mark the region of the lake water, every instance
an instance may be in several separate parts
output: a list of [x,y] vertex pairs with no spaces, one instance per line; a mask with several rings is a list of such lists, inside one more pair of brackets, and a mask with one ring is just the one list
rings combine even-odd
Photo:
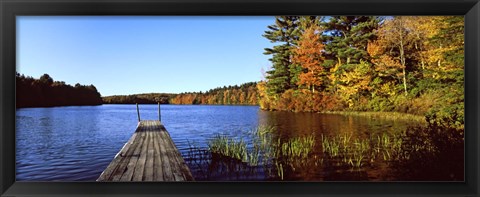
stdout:
[[[415,138],[408,134],[419,123],[402,121],[393,121],[360,117],[329,114],[261,111],[258,106],[169,105],[161,105],[162,121],[190,168],[196,180],[219,181],[231,180],[250,181],[268,180],[333,181],[365,180],[374,181],[398,181],[409,180],[432,181],[463,181],[463,150],[457,148],[464,145],[452,147],[439,147],[435,140],[429,140],[428,135],[423,138]],[[131,136],[137,125],[136,105],[103,105],[97,106],[38,108],[30,108],[18,109],[16,113],[16,181],[95,181]],[[312,150],[307,157],[289,159],[285,156],[254,165],[223,157],[219,158],[208,152],[208,142],[217,135],[225,135],[237,140],[244,139],[248,145],[254,142],[250,131],[265,125],[273,127],[272,139],[284,142],[299,137],[312,136],[315,142]],[[359,152],[347,153],[347,147],[344,152],[347,157],[324,151],[325,139],[329,138],[333,143],[336,136],[347,136],[351,143],[350,147],[367,145],[369,151],[361,150],[361,159],[357,158]],[[158,119],[157,105],[140,105],[141,119]],[[388,151],[379,150],[385,140],[390,144]],[[401,144],[395,149],[395,143]],[[355,165],[356,160],[361,163]]]

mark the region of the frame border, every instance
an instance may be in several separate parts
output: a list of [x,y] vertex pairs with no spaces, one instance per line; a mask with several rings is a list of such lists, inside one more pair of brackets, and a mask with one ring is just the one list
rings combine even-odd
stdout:
[[[479,119],[480,73],[478,67],[480,63],[479,57],[480,49],[480,5],[479,0],[338,0],[231,0],[227,2],[220,0],[106,0],[102,1],[82,0],[0,0],[0,161],[0,196],[118,196],[246,196],[282,196],[291,195],[318,196],[374,196],[479,196],[479,167],[480,139],[478,134],[480,123]],[[15,76],[16,54],[16,15],[51,15],[55,16],[78,15],[95,15],[99,16],[116,15],[231,15],[340,15],[465,15],[465,130],[465,182],[327,182],[323,183],[315,182],[210,182],[152,183],[128,182],[114,183],[80,182],[15,182]]]

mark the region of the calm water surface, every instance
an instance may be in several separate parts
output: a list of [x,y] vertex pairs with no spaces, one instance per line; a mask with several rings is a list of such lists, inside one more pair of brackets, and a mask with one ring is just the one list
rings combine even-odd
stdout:
[[[390,180],[438,180],[442,181],[463,180],[463,163],[446,164],[442,163],[436,165],[423,160],[407,162],[373,162],[360,169],[348,168],[326,159],[320,162],[319,158],[324,156],[318,149],[322,136],[332,136],[343,133],[361,139],[384,133],[404,133],[419,123],[399,121],[375,120],[359,117],[328,114],[306,113],[276,112],[262,111],[256,106],[170,105],[161,105],[162,121],[190,168],[196,180],[220,181],[229,180],[309,180],[317,181],[328,180],[375,180],[379,181]],[[17,181],[95,181],[134,132],[137,124],[136,105],[103,105],[97,106],[39,108],[18,109],[16,116],[16,173]],[[278,166],[252,166],[216,158],[199,156],[201,151],[197,152],[191,150],[206,150],[208,140],[220,134],[249,141],[248,133],[260,125],[269,125],[275,128],[275,135],[284,140],[302,136],[315,136],[317,143],[314,154],[301,165],[282,166],[280,175]],[[157,105],[140,105],[141,119],[157,119]],[[421,156],[428,158],[438,158],[434,155]]]

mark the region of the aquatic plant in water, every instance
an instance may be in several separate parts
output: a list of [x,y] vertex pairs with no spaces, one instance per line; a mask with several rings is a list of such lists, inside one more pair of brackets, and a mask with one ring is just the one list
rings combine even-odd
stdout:
[[315,138],[312,134],[312,136],[299,137],[293,138],[284,143],[282,143],[281,148],[282,152],[282,156],[289,158],[293,158],[297,157],[300,158],[304,158],[308,157],[309,154],[313,152],[313,149],[315,145]]
[[[355,137],[350,133],[345,133],[329,136],[321,134],[321,139],[317,140],[314,135],[300,136],[288,138],[283,138],[276,133],[274,127],[261,126],[249,131],[246,136],[240,136],[236,138],[218,134],[208,141],[208,150],[202,151],[196,148],[191,148],[192,153],[202,156],[189,156],[196,162],[207,158],[206,153],[217,161],[225,162],[229,165],[234,164],[234,168],[228,167],[228,171],[238,172],[239,165],[245,173],[254,170],[256,166],[262,166],[265,174],[268,178],[284,180],[286,174],[291,177],[292,172],[305,173],[305,169],[321,165],[331,165],[335,168],[349,167],[353,170],[361,171],[377,162],[387,162],[393,164],[407,161],[413,158],[417,160],[426,156],[434,158],[433,154],[439,152],[438,142],[432,141],[444,138],[431,138],[422,130],[416,130],[397,133],[390,133],[386,132],[373,134],[368,137]],[[415,139],[407,135],[415,135]],[[217,166],[224,167],[225,163]],[[321,142],[317,147],[316,142]],[[319,151],[324,153],[319,155]]]
[[[249,131],[247,136],[251,139],[248,144],[242,139],[235,139],[226,135],[220,135],[218,134],[208,141],[208,150],[214,155],[240,161],[252,166],[262,165],[268,168],[275,166],[278,177],[283,180],[284,171],[286,166],[290,166],[293,170],[298,165],[304,163],[303,161],[308,159],[315,149],[315,137],[314,135],[294,137],[282,142],[281,138],[273,135],[274,127],[260,126],[259,127]],[[318,165],[319,162],[314,162]],[[314,158],[317,159],[316,155]]]
[[252,151],[249,152],[247,149],[247,145],[243,139],[239,140],[236,140],[225,135],[218,135],[211,139],[208,143],[209,151],[213,154],[217,154],[223,156],[228,157],[239,160],[243,162],[250,163],[254,165],[258,162],[258,152]]
[[384,161],[390,161],[393,159],[401,159],[400,156],[405,148],[418,151],[418,145],[412,145],[408,147],[405,147],[403,136],[404,135],[396,134],[383,133],[379,135],[374,135],[369,138],[364,139],[356,138],[352,140],[352,136],[348,134],[341,134],[334,136],[321,136],[322,151],[332,158],[339,158],[343,163],[352,167],[359,168],[363,166],[367,162],[374,162],[376,158],[383,158]]

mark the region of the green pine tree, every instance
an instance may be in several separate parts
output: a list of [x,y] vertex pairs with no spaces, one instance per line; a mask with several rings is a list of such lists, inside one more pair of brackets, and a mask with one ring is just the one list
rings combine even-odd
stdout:
[[329,65],[326,67],[330,67],[332,72],[331,81],[331,86],[326,88],[334,92],[337,92],[338,78],[345,72],[351,72],[346,68],[349,68],[348,64],[358,64],[363,60],[368,61],[370,58],[367,51],[368,42],[377,39],[374,30],[378,28],[382,18],[373,16],[333,16],[321,24],[324,29],[323,40],[325,43],[325,56]]
[[275,19],[275,24],[268,26],[268,29],[263,36],[268,39],[273,43],[280,43],[272,48],[266,48],[264,54],[273,56],[269,59],[272,63],[272,69],[267,72],[267,92],[271,95],[278,95],[296,86],[292,81],[293,76],[292,76],[290,71],[292,67],[291,52],[291,48],[295,45],[299,38],[298,24],[299,16],[277,16]]
[[331,59],[335,59],[341,64],[359,63],[361,59],[368,60],[367,45],[369,40],[375,39],[375,35],[373,30],[377,29],[379,25],[380,19],[379,17],[371,16],[333,16],[328,21],[323,23],[325,30],[324,39],[326,43],[326,52],[330,57]]

